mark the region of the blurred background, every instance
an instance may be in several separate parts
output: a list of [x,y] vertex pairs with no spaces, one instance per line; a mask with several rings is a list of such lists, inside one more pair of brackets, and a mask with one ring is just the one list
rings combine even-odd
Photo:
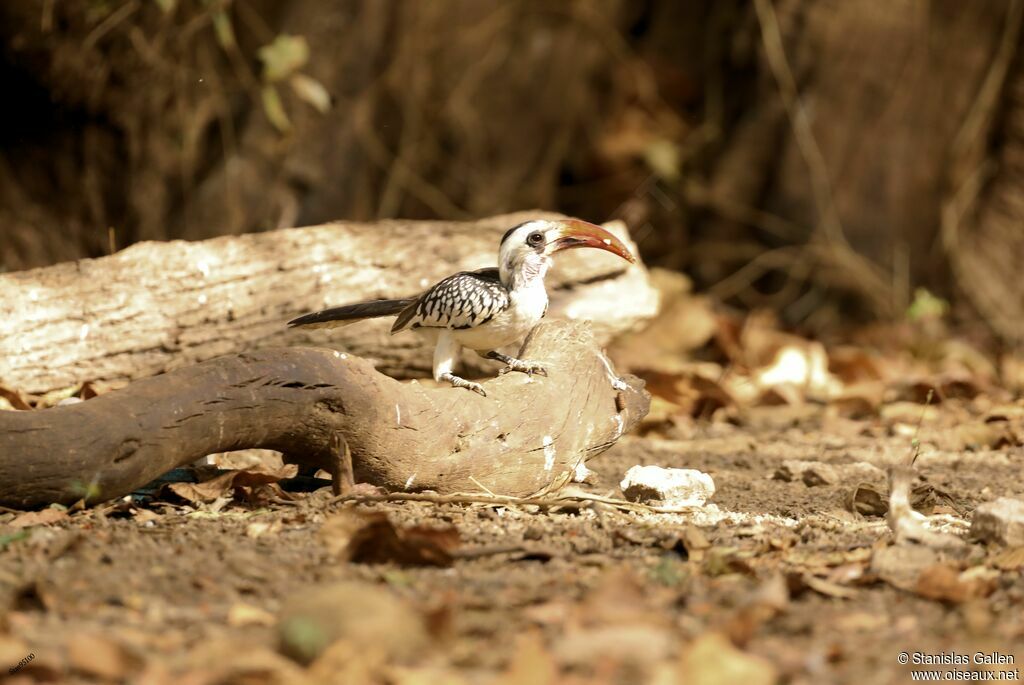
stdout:
[[630,226],[648,264],[685,272],[697,289],[738,310],[772,309],[785,324],[813,335],[938,307],[970,335],[998,345],[1018,346],[1024,335],[1024,228],[1024,57],[1020,49],[1024,2],[1016,0],[589,0],[570,2],[479,0],[386,1],[342,0],[6,0],[0,6],[0,76],[6,105],[0,111],[0,270],[12,271],[105,254],[141,240],[196,239],[344,219],[367,220],[390,217],[462,219],[532,208],[555,210],[596,221],[620,218]]

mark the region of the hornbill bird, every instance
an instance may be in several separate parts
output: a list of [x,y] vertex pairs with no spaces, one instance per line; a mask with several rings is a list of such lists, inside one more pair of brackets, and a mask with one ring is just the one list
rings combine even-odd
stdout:
[[547,375],[542,365],[501,354],[498,349],[525,337],[547,312],[548,302],[544,279],[554,253],[571,248],[589,247],[609,251],[632,263],[636,260],[618,238],[599,226],[578,219],[528,221],[508,230],[501,239],[498,251],[498,267],[456,273],[445,278],[418,296],[402,299],[383,299],[335,307],[302,316],[289,322],[292,327],[326,328],[335,327],[370,318],[397,316],[391,334],[408,329],[425,329],[437,336],[432,368],[434,379],[487,396],[481,385],[453,374],[455,362],[462,347],[469,348],[486,358],[499,361],[507,365],[501,372],[515,371]]

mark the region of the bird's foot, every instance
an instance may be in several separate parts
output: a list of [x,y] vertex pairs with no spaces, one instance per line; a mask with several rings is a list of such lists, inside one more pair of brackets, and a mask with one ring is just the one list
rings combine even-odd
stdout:
[[481,384],[467,380],[450,373],[444,373],[439,376],[437,380],[448,382],[454,387],[465,388],[477,393],[485,397],[487,396]]
[[531,376],[535,374],[547,377],[547,370],[539,363],[507,357],[504,361],[508,365],[500,370],[498,374],[503,375],[513,371],[523,372]]

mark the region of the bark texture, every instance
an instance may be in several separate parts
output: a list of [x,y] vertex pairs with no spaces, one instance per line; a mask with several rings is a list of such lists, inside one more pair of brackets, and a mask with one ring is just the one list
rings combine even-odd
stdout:
[[[455,271],[494,265],[500,236],[509,227],[526,220],[552,214],[525,212],[469,222],[388,221],[375,223],[340,223],[192,242],[142,243],[108,257],[0,275],[0,383],[28,392],[42,393],[88,381],[122,381],[140,378],[226,354],[273,346],[300,344],[325,345],[367,358],[385,372],[402,378],[427,374],[432,356],[425,340],[415,334],[389,335],[390,319],[365,322],[332,331],[286,330],[285,321],[308,311],[366,299],[403,297],[415,294]],[[593,320],[599,341],[655,313],[658,299],[642,267],[629,267],[622,259],[594,250],[581,250],[560,255],[548,280],[552,301],[549,316]],[[628,240],[624,226],[612,224],[608,227]]]
[[349,446],[357,480],[396,490],[434,490],[445,493],[487,490],[498,494],[528,495],[562,487],[585,460],[609,447],[647,413],[649,398],[640,379],[628,377],[618,382],[586,323],[544,322],[530,335],[521,354],[546,365],[548,378],[510,374],[484,382],[488,397],[457,388],[427,388],[414,381],[404,384],[375,371],[370,361],[331,350],[312,348],[277,349],[226,356],[136,382],[127,387],[81,403],[38,411],[0,412],[0,504],[11,507],[35,507],[54,502],[99,501],[121,496],[175,467],[213,452],[255,448],[279,450],[293,463],[324,468],[339,477],[341,445]]

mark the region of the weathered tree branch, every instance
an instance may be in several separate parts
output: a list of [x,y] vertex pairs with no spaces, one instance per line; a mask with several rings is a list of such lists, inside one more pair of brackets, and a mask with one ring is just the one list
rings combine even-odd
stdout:
[[[366,357],[387,374],[404,378],[429,375],[431,352],[419,335],[388,335],[390,321],[373,321],[328,332],[285,329],[284,321],[306,312],[365,299],[407,297],[455,271],[495,265],[497,245],[504,229],[526,220],[551,214],[525,212],[470,222],[389,221],[369,224],[345,223],[218,238],[199,242],[141,243],[109,257],[0,275],[0,383],[21,391],[42,393],[90,381],[121,381],[138,379],[221,355],[279,346],[314,343]],[[630,267],[613,255],[590,250],[560,255],[548,280],[552,303],[548,316],[592,320],[600,340],[656,313],[657,297],[642,267]],[[498,366],[470,355],[469,360],[493,372]],[[625,227],[610,227],[625,238]]]
[[584,460],[606,449],[646,414],[649,399],[638,378],[618,382],[586,323],[543,322],[525,343],[521,356],[546,364],[548,378],[512,373],[486,382],[487,398],[461,389],[426,387],[416,382],[402,383],[375,371],[370,361],[331,350],[311,348],[275,349],[222,357],[143,380],[85,402],[36,411],[0,412],[0,505],[31,508],[53,502],[99,501],[121,496],[175,467],[213,452],[263,447],[283,452],[290,461],[339,473],[339,436],[351,450],[357,480],[400,491],[431,489],[443,493],[482,491],[518,496],[547,492],[568,482]]

